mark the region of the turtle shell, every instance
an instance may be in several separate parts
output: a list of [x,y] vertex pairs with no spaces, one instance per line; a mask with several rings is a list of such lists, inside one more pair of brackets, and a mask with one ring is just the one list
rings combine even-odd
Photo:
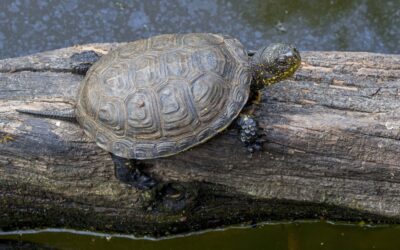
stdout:
[[76,111],[78,121],[83,127],[86,134],[95,140],[100,147],[120,157],[139,159],[148,159],[173,155],[205,141],[224,129],[236,118],[247,101],[250,90],[251,74],[249,67],[248,56],[242,44],[237,40],[223,35],[199,33],[195,34],[175,34],[161,35],[123,45],[104,56],[90,68],[80,88]]

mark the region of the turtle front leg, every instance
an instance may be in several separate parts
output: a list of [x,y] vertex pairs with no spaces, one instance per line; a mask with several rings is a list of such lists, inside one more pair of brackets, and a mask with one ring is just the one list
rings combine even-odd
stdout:
[[253,82],[251,86],[250,96],[248,101],[242,112],[237,120],[237,124],[239,127],[239,131],[240,139],[250,153],[262,150],[262,143],[260,139],[260,136],[258,132],[258,125],[253,115],[255,107],[261,102],[262,96],[261,87]]
[[115,175],[117,179],[138,189],[142,190],[146,190],[150,189],[156,185],[157,181],[151,177],[142,172],[141,169],[143,167],[137,160],[124,158],[111,154],[115,167]]
[[252,114],[242,114],[237,121],[237,123],[239,126],[239,131],[240,139],[243,143],[249,152],[252,153],[256,151],[260,151],[262,148],[262,142],[259,140],[260,136],[258,132],[258,128],[257,123]]

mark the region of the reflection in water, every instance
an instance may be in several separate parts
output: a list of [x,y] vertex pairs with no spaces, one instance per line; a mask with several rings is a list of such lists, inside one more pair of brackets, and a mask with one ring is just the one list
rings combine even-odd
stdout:
[[[265,26],[270,27],[275,25],[275,30],[271,29],[265,33],[269,35],[282,40],[294,41],[302,47],[311,50],[350,50],[369,51],[393,53],[400,53],[398,42],[400,38],[400,1],[383,1],[383,2],[371,0],[366,1],[360,0],[355,1],[341,0],[321,1],[299,0],[295,1],[291,0],[283,0],[279,1],[271,0],[253,1],[245,13],[245,17],[254,26],[258,27]],[[279,30],[278,24],[284,28]],[[277,29],[282,32],[276,32]]]
[[287,239],[288,248],[286,249],[291,250],[301,250],[300,247],[300,243],[299,234],[294,230],[296,229],[289,228],[287,234],[288,241]]
[[301,250],[328,249],[332,250],[343,249],[361,250],[368,249],[397,249],[400,244],[399,232],[400,234],[400,226],[361,226],[354,224],[332,224],[324,222],[298,222],[296,223],[281,223],[261,225],[255,228],[231,228],[226,230],[212,231],[181,237],[170,238],[161,240],[135,239],[130,236],[120,236],[104,235],[87,232],[80,234],[68,232],[50,232],[3,235],[0,232],[0,239],[18,239],[24,242],[31,242],[40,245],[44,244],[57,249],[92,250],[124,249],[147,250],[188,250],[203,250],[207,249],[230,250],[259,249],[290,250]]
[[56,250],[56,248],[50,247],[45,246],[47,245],[36,244],[34,243],[17,240],[1,240],[0,238],[0,249],[3,250]]
[[373,0],[333,0],[327,1],[311,0],[201,0],[170,0],[166,1],[152,0],[94,0],[80,1],[76,0],[62,1],[34,0],[0,0],[0,58],[22,55],[77,44],[95,42],[129,41],[161,33],[192,32],[219,32],[229,34],[238,38],[249,48],[253,49],[275,41],[286,41],[294,43],[302,50],[356,50],[395,53],[400,53],[398,42],[400,38],[400,1],[396,0],[377,1]]

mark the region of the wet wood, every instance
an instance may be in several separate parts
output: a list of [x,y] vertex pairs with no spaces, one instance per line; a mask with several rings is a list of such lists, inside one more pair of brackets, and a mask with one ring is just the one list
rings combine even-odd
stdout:
[[[14,109],[57,109],[73,107],[81,76],[71,72],[81,63],[70,58],[73,54],[89,50],[104,54],[118,44],[94,44],[57,50],[20,58],[0,60],[0,228],[7,230],[19,228],[48,227],[70,227],[81,229],[124,232],[138,234],[160,235],[190,231],[243,222],[248,223],[276,219],[324,218],[347,220],[369,219],[375,221],[400,222],[400,216],[400,61],[400,56],[368,53],[322,52],[302,52],[303,65],[293,78],[266,89],[262,101],[255,109],[265,142],[263,151],[249,155],[239,142],[236,128],[231,128],[208,142],[176,156],[143,162],[148,173],[153,175],[161,182],[157,189],[149,191],[138,191],[116,180],[111,156],[99,148],[84,135],[82,129],[74,123],[19,114]],[[180,191],[178,195],[169,193],[171,186]]]

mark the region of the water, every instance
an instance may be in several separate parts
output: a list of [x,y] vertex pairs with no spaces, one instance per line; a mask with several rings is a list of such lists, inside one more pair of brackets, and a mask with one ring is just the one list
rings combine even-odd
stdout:
[[[0,0],[0,58],[14,57],[77,44],[96,42],[130,41],[162,33],[189,32],[218,32],[228,34],[238,38],[250,49],[254,49],[262,45],[278,41],[285,41],[293,43],[301,50],[333,50],[364,51],[388,53],[400,53],[400,0],[394,0],[321,0],[173,0],[164,1],[154,0],[84,0],[53,1],[37,0]],[[60,249],[187,249],[231,249],[398,249],[400,228],[396,226],[362,227],[355,225],[335,225],[319,222],[317,223],[286,223],[267,225],[252,229],[231,229],[223,231],[213,231],[202,234],[158,241],[76,234],[61,232],[28,233],[0,236],[0,248],[3,243],[14,245],[13,240],[5,243],[4,239],[16,239]]]
[[76,44],[99,42],[130,41],[162,33],[191,32],[219,32],[229,34],[240,39],[247,47],[252,49],[274,41],[286,41],[294,43],[302,50],[335,50],[368,51],[388,53],[400,53],[400,0],[394,0],[322,0],[200,0],[136,0],[132,1],[124,0],[70,0],[66,1],[56,0],[0,0],[0,58],[13,57]]
[[400,244],[400,226],[369,226],[362,224],[335,224],[324,222],[298,222],[294,223],[286,223],[268,224],[252,228],[231,228],[217,231],[213,231],[182,237],[178,237],[160,240],[133,239],[128,236],[119,236],[84,234],[80,234],[68,232],[47,232],[27,234],[0,235],[0,246],[5,239],[23,241],[37,244],[36,247],[41,247],[45,249],[79,250],[106,250],[113,249],[158,250],[162,249],[179,250],[204,250],[215,249],[222,250],[269,249],[273,250],[330,249],[334,250],[341,249],[350,249],[354,250],[363,249],[397,249]]

